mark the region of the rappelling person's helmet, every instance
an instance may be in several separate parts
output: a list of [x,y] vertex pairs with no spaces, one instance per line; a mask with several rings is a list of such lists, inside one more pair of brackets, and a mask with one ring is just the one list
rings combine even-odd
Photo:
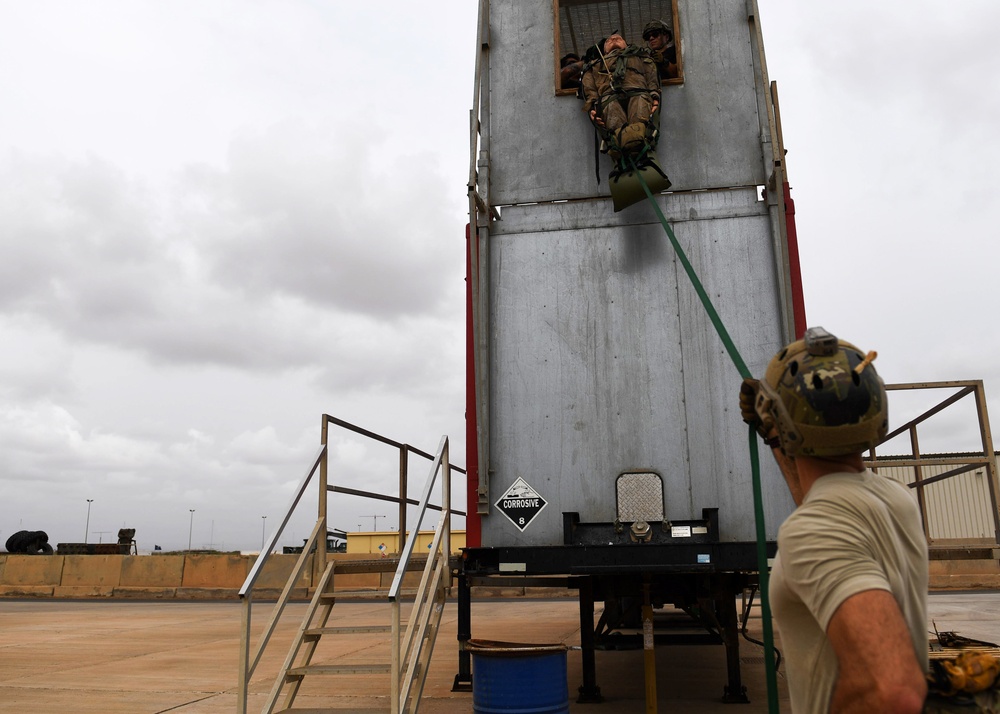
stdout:
[[884,439],[888,426],[887,400],[884,384],[871,363],[877,353],[864,354],[852,344],[840,340],[820,327],[808,329],[804,337],[782,349],[769,363],[756,398],[755,409],[766,426],[770,422],[777,427],[781,448],[787,456],[831,456],[863,452],[874,447]]

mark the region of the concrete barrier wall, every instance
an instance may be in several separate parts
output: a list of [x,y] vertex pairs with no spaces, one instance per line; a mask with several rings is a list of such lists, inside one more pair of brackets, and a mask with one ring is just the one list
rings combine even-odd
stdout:
[[[44,597],[79,598],[124,597],[150,599],[235,599],[257,557],[231,554],[127,555],[30,555],[0,554],[0,597]],[[258,598],[276,598],[285,586],[298,560],[298,555],[275,554],[269,558],[255,584],[254,594]],[[335,573],[334,587],[340,591],[388,590],[394,573]],[[293,586],[293,598],[307,599],[312,583],[311,559]],[[370,554],[335,553],[327,557],[334,561],[371,560]],[[414,588],[419,584],[420,572],[412,572],[404,578],[404,587]]]
[[[24,555],[0,554],[0,597],[34,597],[89,598],[115,597],[149,599],[236,599],[240,588],[257,557],[227,554],[202,554],[139,556],[105,555]],[[1000,563],[995,559],[930,561],[930,584],[932,590],[1000,588]],[[298,559],[297,555],[271,555],[255,585],[255,597],[263,599],[276,598],[284,587]],[[393,573],[335,573],[334,586],[337,591],[387,590],[392,582]],[[312,583],[311,564],[307,564],[292,590],[294,599],[307,599]],[[330,561],[370,560],[369,554],[337,554],[329,554]],[[404,588],[414,588],[419,584],[420,572],[410,572],[404,578]]]
[[[236,596],[257,557],[229,554],[196,554],[141,556],[115,555],[30,555],[0,554],[0,597],[107,597],[228,599]],[[299,556],[277,554],[271,556],[257,581],[257,592],[275,597],[284,588]],[[298,597],[305,597],[311,584],[311,569],[307,566],[295,586],[294,594]],[[378,587],[378,577],[376,573],[373,587]]]

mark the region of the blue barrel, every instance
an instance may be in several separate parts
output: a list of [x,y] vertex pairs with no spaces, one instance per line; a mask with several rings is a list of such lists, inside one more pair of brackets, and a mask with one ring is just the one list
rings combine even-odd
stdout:
[[568,714],[569,708],[567,673],[567,646],[562,644],[521,644],[483,640],[469,640],[465,647],[472,654],[473,710],[476,714]]

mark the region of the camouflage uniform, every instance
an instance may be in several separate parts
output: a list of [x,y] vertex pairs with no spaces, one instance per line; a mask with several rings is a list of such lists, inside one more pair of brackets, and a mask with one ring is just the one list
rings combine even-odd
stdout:
[[650,35],[651,31],[658,31],[665,36],[666,45],[659,50],[654,50],[650,45],[649,50],[658,69],[660,79],[664,80],[678,77],[677,56],[673,32],[670,27],[660,20],[652,20],[644,27],[642,36],[648,46],[651,41]]
[[660,79],[664,80],[678,77],[678,71],[676,53],[676,47],[672,45],[659,52],[650,51],[659,73]]
[[622,150],[629,153],[639,152],[650,139],[655,146],[655,131],[651,131],[648,125],[652,112],[652,103],[660,99],[660,84],[655,64],[648,50],[630,44],[626,49],[612,51],[586,65],[581,79],[584,99],[584,111],[589,113],[593,108],[605,124],[602,134],[609,145],[609,153],[616,159],[620,157]]

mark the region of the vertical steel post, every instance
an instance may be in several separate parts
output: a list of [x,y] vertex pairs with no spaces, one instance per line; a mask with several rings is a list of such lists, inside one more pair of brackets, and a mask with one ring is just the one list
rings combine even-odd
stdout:
[[579,602],[582,670],[582,683],[578,690],[577,703],[600,703],[603,699],[596,678],[593,583],[591,575],[579,578]]
[[87,516],[85,528],[85,533],[84,544],[88,543],[89,528],[89,524],[91,509],[91,505],[94,499],[86,499],[88,504],[87,511]]
[[927,520],[927,509],[924,491],[924,487],[922,483],[922,467],[919,462],[921,457],[920,452],[916,424],[910,428],[910,439],[912,454],[914,458],[918,463],[914,466],[915,487],[922,524],[926,540],[930,543],[931,539],[929,532],[929,526]]
[[655,652],[655,642],[653,616],[653,610],[650,599],[650,584],[647,580],[643,585],[643,604],[641,609],[642,615],[644,671],[645,699],[645,708],[646,714],[658,714],[657,698]]
[[446,439],[444,443],[441,466],[442,472],[442,506],[444,517],[441,524],[444,529],[441,541],[442,555],[448,574],[448,587],[451,588],[451,572],[449,563],[451,554],[451,479],[450,456],[450,440]]
[[490,151],[491,147],[489,50],[490,42],[490,0],[482,0],[480,6],[478,81],[477,92],[478,111],[479,157],[472,168],[478,185],[469,187],[474,206],[477,195],[483,206],[473,213],[477,252],[474,257],[474,263],[477,268],[474,301],[474,315],[476,339],[476,390],[479,487],[477,491],[477,514],[484,517],[490,513],[490,444],[489,440],[490,386],[489,370],[490,360],[489,330],[490,320],[489,253],[491,212],[490,173]]
[[736,594],[737,590],[734,573],[718,574],[717,587],[713,587],[717,620],[720,626],[726,651],[728,683],[724,689],[723,703],[749,703],[746,687],[742,685],[739,648],[740,628],[736,607]]
[[458,670],[453,683],[452,691],[471,691],[472,684],[471,665],[471,655],[466,646],[472,636],[471,627],[471,587],[464,572],[460,571],[458,577],[457,612],[457,639],[459,644],[458,659]]
[[400,500],[398,506],[398,552],[402,553],[405,547],[407,522],[407,505],[406,501],[408,492],[408,477],[407,473],[408,465],[408,450],[406,445],[402,445],[399,450],[399,496]]
[[402,710],[402,703],[400,702],[402,673],[401,646],[401,622],[400,603],[398,599],[393,599],[391,603],[391,634],[392,638],[391,655],[390,709],[391,714],[399,714]]
[[998,503],[998,495],[999,491],[996,458],[990,427],[984,389],[983,381],[978,379],[975,383],[975,395],[981,435],[987,471],[989,492],[991,503],[991,512],[994,520],[995,542],[1000,547],[1000,503]]
[[251,604],[252,596],[248,594],[243,598],[242,609],[242,623],[240,643],[240,658],[238,678],[238,714],[247,714],[249,680],[251,675],[249,671],[250,651]]
[[[311,589],[319,583],[326,566],[327,556],[327,542],[328,524],[327,520],[328,480],[328,459],[329,449],[325,449],[320,462],[318,505],[318,520],[321,521],[320,532],[316,545],[315,554],[313,562]],[[328,445],[328,416],[324,413],[321,418],[321,445],[325,447]]]

